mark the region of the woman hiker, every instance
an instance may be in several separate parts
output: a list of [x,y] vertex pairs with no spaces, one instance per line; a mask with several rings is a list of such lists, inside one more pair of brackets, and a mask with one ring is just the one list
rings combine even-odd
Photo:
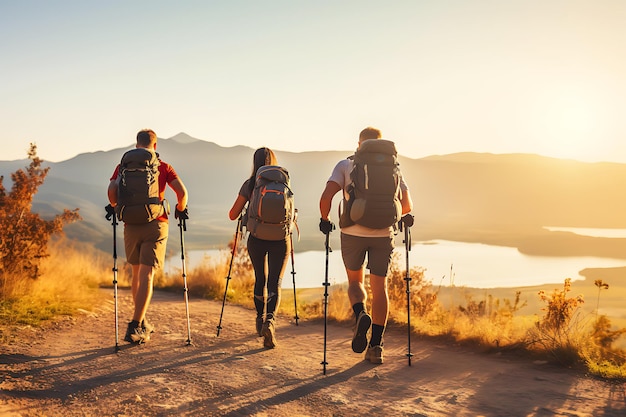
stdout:
[[[229,218],[236,221],[248,203],[244,224],[250,233],[247,242],[247,248],[255,273],[254,296],[254,303],[256,311],[256,330],[259,336],[264,338],[264,347],[272,349],[277,345],[275,334],[275,320],[281,297],[281,284],[291,247],[290,233],[294,219],[293,196],[289,187],[289,179],[287,171],[278,166],[274,152],[268,148],[263,147],[256,150],[253,157],[253,168],[250,177],[242,184],[237,197],[229,213]],[[279,182],[273,181],[268,187],[275,187],[269,192],[259,192],[263,187],[263,172],[280,178]],[[279,221],[264,221],[262,217],[269,215],[278,216]],[[272,200],[257,201],[267,198]],[[264,295],[266,289],[267,300]]]

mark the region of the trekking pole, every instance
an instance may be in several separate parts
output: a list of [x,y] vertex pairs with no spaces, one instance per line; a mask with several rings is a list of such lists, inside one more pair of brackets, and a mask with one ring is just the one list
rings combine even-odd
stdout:
[[228,274],[226,278],[226,283],[221,310],[219,322],[217,328],[217,336],[219,336],[222,328],[222,321],[226,298],[230,279],[231,279],[231,274],[233,263],[237,248],[237,244],[242,222],[243,212],[239,217],[237,223],[233,246],[231,254],[230,265],[229,264]]
[[404,227],[404,240],[405,248],[406,268],[406,272],[404,280],[406,281],[407,312],[407,327],[408,347],[408,351],[406,355],[408,359],[408,366],[411,366],[411,359],[413,355],[411,352],[411,332],[410,309],[410,283],[412,279],[410,275],[409,256],[409,252],[411,249],[411,239],[410,228],[414,222],[414,217],[408,213],[400,220],[400,231]]
[[293,288],[294,305],[295,317],[295,321],[296,325],[299,325],[299,319],[297,306],[296,291],[296,282],[295,278],[296,272],[295,273],[294,253],[293,244],[292,233],[290,233],[291,255],[292,274]]
[[330,248],[329,241],[330,232],[326,233],[325,244],[325,280],[323,284],[325,289],[324,294],[324,339],[323,360],[321,363],[323,366],[323,374],[326,375],[327,357],[327,322],[328,300],[328,288],[330,284],[328,280],[329,270],[329,252],[332,252],[332,249]]
[[186,231],[186,220],[183,216],[179,216],[179,221],[178,225],[180,230],[181,254],[182,268],[183,288],[186,312],[187,326],[188,337],[187,341],[187,346],[192,345],[191,338],[190,318],[189,311],[188,290],[186,268],[185,258],[184,237],[184,231]]
[[105,218],[112,221],[113,233],[113,266],[112,270],[113,274],[114,299],[115,329],[115,352],[117,352],[121,349],[119,348],[118,309],[118,280],[117,255],[116,234],[117,218],[113,208],[110,204],[105,208],[107,212]]

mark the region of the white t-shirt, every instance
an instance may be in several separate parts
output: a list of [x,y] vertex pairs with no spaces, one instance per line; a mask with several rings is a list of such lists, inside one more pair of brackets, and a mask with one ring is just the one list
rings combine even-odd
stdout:
[[[350,174],[353,168],[353,160],[349,159],[345,159],[338,162],[328,180],[337,183],[341,188],[343,192],[343,198],[347,198],[346,187],[351,183]],[[393,236],[394,231],[393,226],[385,229],[372,229],[357,224],[347,227],[341,228],[341,232],[349,235],[363,237],[384,237]],[[408,190],[408,187],[400,173],[400,190],[404,191]]]

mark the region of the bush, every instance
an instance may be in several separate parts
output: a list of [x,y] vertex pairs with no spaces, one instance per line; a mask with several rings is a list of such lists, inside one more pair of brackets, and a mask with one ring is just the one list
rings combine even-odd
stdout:
[[[409,296],[411,315],[423,318],[427,317],[438,308],[438,301],[436,292],[433,291],[431,282],[425,279],[424,268],[410,268],[409,275],[409,288],[410,292]],[[403,271],[400,267],[399,262],[400,253],[395,252],[391,263],[388,275],[388,290],[389,296],[390,318],[398,322],[403,323],[407,323],[407,280],[406,267]],[[371,300],[371,294],[367,297]]]
[[3,183],[3,176],[0,179],[0,299],[5,300],[14,297],[19,297],[29,292],[30,280],[37,279],[40,275],[40,263],[42,259],[48,256],[48,242],[52,236],[62,234],[64,224],[79,220],[78,208],[72,211],[65,209],[63,213],[55,216],[52,220],[44,220],[38,214],[31,211],[33,198],[39,187],[43,184],[49,169],[41,167],[43,162],[36,154],[36,146],[32,143],[27,157],[32,161],[26,169],[20,169],[10,175],[13,182],[11,190],[8,194]]
[[542,301],[546,303],[546,307],[542,308],[545,313],[543,317],[535,323],[535,327],[529,331],[529,346],[541,346],[542,350],[551,354],[554,359],[566,365],[573,365],[581,359],[580,348],[584,343],[586,338],[583,332],[584,324],[575,314],[584,302],[583,296],[569,297],[568,294],[571,290],[571,278],[566,278],[562,290],[556,288],[550,295],[541,290],[538,295]]

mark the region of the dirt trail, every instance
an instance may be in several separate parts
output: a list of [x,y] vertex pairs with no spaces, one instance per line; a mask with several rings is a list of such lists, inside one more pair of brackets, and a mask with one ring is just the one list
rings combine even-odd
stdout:
[[120,352],[114,353],[113,298],[94,314],[86,313],[78,318],[61,320],[47,329],[22,329],[20,338],[0,348],[0,416],[276,416],[350,416],[354,415],[419,416],[626,416],[625,386],[586,377],[576,372],[503,355],[474,353],[468,350],[431,341],[412,339],[412,366],[408,366],[406,354],[406,333],[400,329],[389,329],[386,335],[385,364],[376,366],[364,361],[350,350],[351,327],[347,325],[328,325],[327,372],[323,375],[323,321],[301,321],[298,327],[283,316],[277,323],[278,348],[271,350],[262,349],[262,339],[255,336],[253,311],[226,304],[220,337],[215,337],[221,302],[190,299],[192,345],[188,347],[183,295],[156,292],[148,316],[158,329],[146,345],[132,346],[121,340],[131,308],[129,291],[120,291]]

